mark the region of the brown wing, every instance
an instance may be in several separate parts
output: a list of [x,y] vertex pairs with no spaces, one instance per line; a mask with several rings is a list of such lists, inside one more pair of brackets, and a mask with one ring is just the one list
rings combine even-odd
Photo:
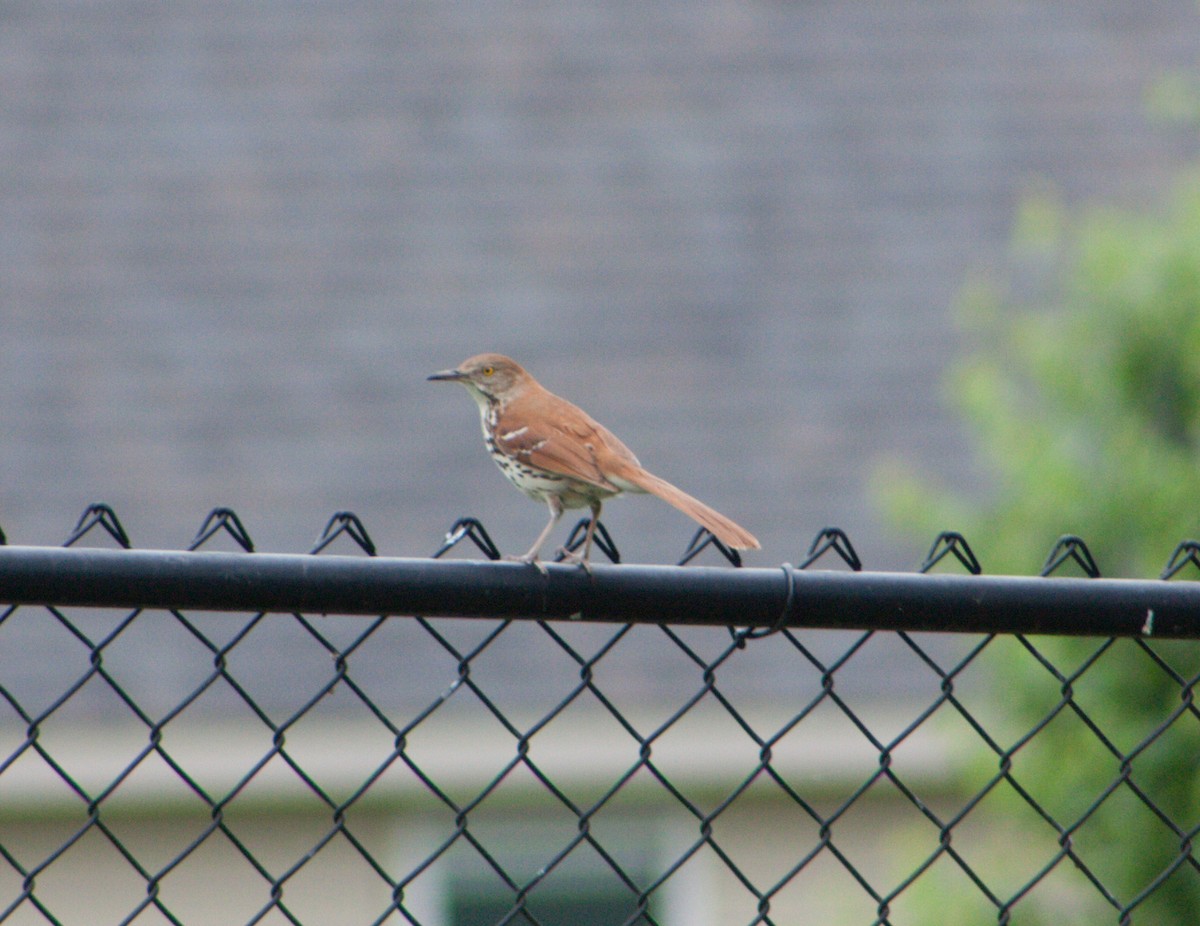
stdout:
[[612,491],[620,491],[605,475],[613,469],[639,465],[631,451],[605,428],[569,402],[545,391],[511,403],[498,417],[494,433],[495,442],[501,448],[533,466]]
[[644,470],[632,452],[609,431],[572,404],[543,389],[511,402],[499,415],[494,432],[494,440],[499,447],[535,467],[613,492],[624,491],[652,493],[694,519],[732,548],[759,549],[759,543],[754,536],[731,520],[668,482]]

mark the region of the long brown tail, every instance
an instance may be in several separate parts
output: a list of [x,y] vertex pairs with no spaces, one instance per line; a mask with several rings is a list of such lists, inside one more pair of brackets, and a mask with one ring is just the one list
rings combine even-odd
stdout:
[[720,513],[666,481],[642,469],[632,467],[621,473],[622,481],[629,481],[639,488],[662,499],[695,520],[728,546],[735,549],[761,549],[760,543],[751,533]]

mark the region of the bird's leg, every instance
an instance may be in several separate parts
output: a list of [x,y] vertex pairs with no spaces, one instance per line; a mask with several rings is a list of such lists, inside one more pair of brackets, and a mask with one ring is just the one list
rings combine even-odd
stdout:
[[545,565],[541,564],[538,558],[541,549],[549,535],[564,513],[564,508],[560,498],[556,495],[551,494],[546,496],[551,515],[548,523],[528,551],[524,555],[506,557],[506,559],[532,564],[542,572],[546,573]]
[[586,530],[584,545],[584,551],[582,555],[564,548],[561,552],[563,560],[579,564],[584,570],[590,572],[590,551],[592,546],[595,529],[601,512],[601,502],[597,500],[592,502],[590,506],[592,516]]

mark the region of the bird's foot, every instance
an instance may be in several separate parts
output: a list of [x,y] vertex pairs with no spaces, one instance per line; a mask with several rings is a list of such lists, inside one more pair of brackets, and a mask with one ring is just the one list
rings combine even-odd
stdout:
[[548,571],[545,565],[539,559],[536,554],[525,554],[523,555],[508,555],[503,557],[504,561],[513,562],[518,562],[533,566],[544,575],[548,575]]
[[575,551],[570,550],[564,547],[558,551],[559,561],[564,563],[577,564],[586,572],[591,575],[591,567],[587,557]]

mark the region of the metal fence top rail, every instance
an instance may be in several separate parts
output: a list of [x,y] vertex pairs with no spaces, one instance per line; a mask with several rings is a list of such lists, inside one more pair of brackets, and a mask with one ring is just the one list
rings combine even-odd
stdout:
[[775,627],[1200,638],[1200,582],[1087,578],[1060,578],[803,570],[786,565],[769,568],[721,568],[697,566],[593,565],[589,572],[575,565],[547,564],[542,570],[522,563],[328,555],[200,552],[0,546],[0,601],[9,604],[361,615],[406,615],[668,623],[771,628]]

